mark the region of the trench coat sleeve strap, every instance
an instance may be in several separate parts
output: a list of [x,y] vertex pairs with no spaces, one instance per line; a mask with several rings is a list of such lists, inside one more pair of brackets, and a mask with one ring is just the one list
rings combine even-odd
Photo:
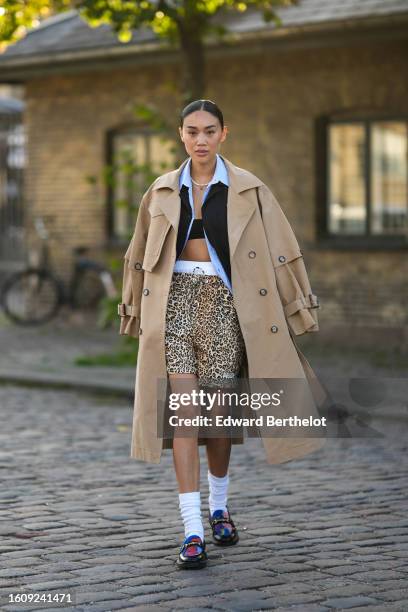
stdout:
[[142,198],[139,208],[133,235],[124,257],[123,270],[122,296],[121,301],[118,305],[118,313],[120,320],[119,334],[131,336],[135,338],[139,338],[140,322],[141,301],[144,278],[144,271],[142,267],[143,260],[150,220],[150,214],[148,210],[148,203],[149,191],[147,191]]
[[258,201],[270,253],[274,269],[278,289],[286,320],[291,331],[296,335],[319,331],[317,310],[320,306],[317,296],[313,294],[301,251],[294,232],[279,203],[269,188],[265,184],[257,188]]

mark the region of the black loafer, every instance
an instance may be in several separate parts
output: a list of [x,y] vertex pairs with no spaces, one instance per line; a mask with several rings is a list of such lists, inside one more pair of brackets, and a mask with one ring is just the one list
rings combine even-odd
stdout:
[[239,540],[238,532],[231,517],[229,510],[227,505],[227,510],[223,512],[221,509],[216,511],[211,515],[209,510],[208,517],[212,531],[213,541],[216,545],[227,546],[236,544]]
[[182,569],[198,569],[206,566],[208,557],[205,549],[206,545],[205,540],[203,540],[197,535],[189,535],[184,541],[180,548],[177,561],[177,566]]

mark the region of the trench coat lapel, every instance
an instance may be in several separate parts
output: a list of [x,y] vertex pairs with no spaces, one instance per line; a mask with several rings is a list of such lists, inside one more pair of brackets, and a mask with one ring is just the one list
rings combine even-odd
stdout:
[[[227,217],[230,257],[232,258],[245,228],[257,206],[257,202],[254,198],[250,199],[241,194],[247,190],[262,185],[261,181],[249,173],[235,165],[223,156],[220,156],[226,164],[230,183],[228,191],[227,208]],[[171,189],[170,193],[162,194],[157,200],[157,205],[162,211],[174,229],[177,234],[181,208],[179,185],[180,174],[188,161],[188,157],[177,169],[158,178],[154,186],[154,190],[165,188]]]

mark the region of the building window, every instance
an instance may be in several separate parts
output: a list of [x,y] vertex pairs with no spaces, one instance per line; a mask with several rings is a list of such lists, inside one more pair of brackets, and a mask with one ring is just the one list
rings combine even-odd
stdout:
[[322,219],[321,235],[330,241],[366,244],[407,244],[408,216],[408,121],[404,119],[373,118],[369,119],[339,120],[326,120],[324,139],[325,150],[324,173],[325,178],[324,193],[324,212]]
[[3,269],[7,271],[14,267],[19,268],[24,261],[26,253],[26,237],[24,223],[24,196],[23,192],[24,174],[26,163],[26,131],[23,121],[24,103],[21,99],[6,97],[0,97],[0,274]]
[[174,169],[175,157],[174,142],[166,139],[160,134],[145,128],[126,126],[108,132],[107,154],[108,170],[108,234],[111,239],[121,241],[127,241],[133,232],[137,215],[138,208],[143,194],[156,177],[165,172]]

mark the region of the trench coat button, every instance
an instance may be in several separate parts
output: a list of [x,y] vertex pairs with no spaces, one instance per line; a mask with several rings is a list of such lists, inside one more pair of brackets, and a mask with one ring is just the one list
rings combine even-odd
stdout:
[[276,333],[278,331],[278,327],[276,325],[272,325],[271,327],[271,331],[274,333]]
[[139,328],[139,335],[143,334],[142,333],[142,328]]
[[265,295],[267,294],[267,290],[264,288],[263,288],[259,290],[259,293],[264,296]]
[[255,258],[256,256],[256,252],[252,250],[250,252],[249,250],[248,256],[251,258]]
[[278,257],[280,263],[281,261],[282,263],[286,261],[286,257],[282,255]]
[[140,262],[136,262],[134,265],[134,268],[138,270],[141,270],[142,268],[142,264]]
[[148,290],[147,288],[143,290],[143,294],[146,295],[150,294],[149,293],[149,288]]

